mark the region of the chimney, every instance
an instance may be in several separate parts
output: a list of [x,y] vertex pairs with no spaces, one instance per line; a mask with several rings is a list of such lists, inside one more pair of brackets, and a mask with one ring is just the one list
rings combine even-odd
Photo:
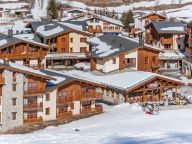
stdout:
[[144,40],[141,38],[139,38],[139,46],[144,46]]
[[12,37],[13,35],[13,30],[9,29],[8,32],[8,37]]

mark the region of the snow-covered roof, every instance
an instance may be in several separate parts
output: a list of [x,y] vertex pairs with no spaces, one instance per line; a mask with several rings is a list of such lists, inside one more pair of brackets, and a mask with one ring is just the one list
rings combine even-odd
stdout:
[[8,35],[0,33],[0,48],[6,47],[20,42],[26,42],[38,45],[44,47],[48,48],[48,45],[43,44],[39,42],[34,41],[33,39],[29,39],[23,36],[19,35],[8,36]]
[[79,69],[83,68],[82,69],[86,70],[90,69],[90,64],[86,63],[78,63],[74,65],[75,68]]
[[141,17],[141,19],[145,18],[152,15],[157,15],[161,17],[165,18],[167,17],[159,13],[155,12],[151,12],[151,13],[146,14]]
[[90,72],[86,72],[74,70],[72,71],[64,71],[64,74],[73,77],[90,81],[101,84],[110,86],[111,87],[127,90],[128,90],[142,83],[146,82],[146,80],[149,80],[156,77],[160,77],[163,78],[177,82],[182,83],[181,81],[173,78],[171,78],[157,74],[149,72],[138,71],[128,72],[124,72],[116,74],[104,75],[100,76],[98,75],[94,75],[94,74]]
[[9,61],[5,62],[5,60],[0,59],[0,66],[2,66],[6,68],[11,68],[16,69],[21,71],[21,73],[29,73],[33,75],[38,75],[43,77],[47,77],[49,79],[54,79],[52,78],[47,75],[43,73],[39,70],[36,70],[23,65],[18,65],[20,64],[13,63]]
[[[63,31],[65,30],[60,26],[55,26],[52,24],[47,24],[49,25],[45,25],[39,26],[36,31],[36,32],[43,36],[47,36],[45,37],[57,34],[62,32]],[[45,28],[48,27],[50,28]],[[52,26],[54,27],[51,27]]]
[[183,58],[185,56],[181,53],[173,50],[166,50],[162,53],[160,53],[159,58],[161,60],[178,60]]
[[[103,35],[101,36],[92,38],[87,41],[92,45],[93,45],[92,50],[92,57],[97,58],[105,58],[117,55],[120,53],[135,49],[140,47],[141,45],[138,40],[121,36],[111,35]],[[159,48],[145,44],[144,45],[147,49],[148,48],[158,51],[162,51]]]
[[184,31],[184,27],[186,27],[186,24],[179,22],[162,21],[161,21],[155,21],[151,22],[151,23],[157,31],[159,33],[168,33],[179,34],[183,34],[187,32]]

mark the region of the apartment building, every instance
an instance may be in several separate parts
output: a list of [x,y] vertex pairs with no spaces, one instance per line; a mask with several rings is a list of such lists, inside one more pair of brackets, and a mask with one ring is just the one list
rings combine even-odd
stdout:
[[20,65],[10,62],[6,60],[0,60],[1,78],[1,86],[0,90],[1,94],[0,101],[1,101],[0,110],[1,110],[0,115],[0,123],[1,121],[0,131],[4,131],[27,123],[33,121],[42,121],[42,101],[44,90],[46,87],[46,80],[52,80],[54,79],[42,73],[38,70],[36,70]]
[[144,44],[144,40],[136,40],[120,36],[110,35],[103,35],[96,38],[93,38],[89,40],[89,42],[91,46],[92,51],[91,58],[91,70],[93,71],[95,70],[100,71],[104,73],[107,73],[119,70],[123,70],[127,68],[130,69],[142,71],[158,72],[159,64],[159,54],[161,50],[155,47],[148,45]]
[[92,114],[101,113],[103,109],[102,106],[96,103],[97,100],[102,100],[102,94],[96,91],[96,87],[105,87],[104,85],[79,79],[55,72],[51,71],[43,70],[35,70],[31,68],[13,63],[6,60],[0,60],[0,67],[1,71],[0,80],[0,131],[5,131],[17,127],[24,125],[39,123],[46,121],[63,119],[72,118],[75,116],[87,115]]
[[[181,22],[159,21],[153,21],[146,27],[147,31],[146,36],[146,43],[158,47],[164,51],[164,55],[163,53],[159,58],[161,65],[162,68],[167,70],[171,70],[180,69],[181,60],[183,56],[181,53],[181,52],[185,50],[186,45],[185,44],[186,32],[185,30],[186,24],[181,23]],[[166,67],[166,63],[171,66]]]
[[13,31],[11,30],[9,30],[8,35],[0,33],[0,59],[6,59],[16,63],[19,64],[35,68],[44,68],[45,61],[44,60],[49,50],[49,49],[48,45],[43,44],[32,39],[31,39],[16,35],[13,35]]
[[50,50],[49,54],[46,57],[46,68],[54,69],[71,67],[77,63],[80,62],[85,62],[90,60],[88,60],[89,50],[89,46],[86,41],[90,39],[89,38],[93,36],[92,34],[88,32],[80,25],[70,23],[58,22],[33,22],[29,24],[28,23],[27,28],[31,28],[33,33],[38,37],[40,42],[44,44],[49,46]]

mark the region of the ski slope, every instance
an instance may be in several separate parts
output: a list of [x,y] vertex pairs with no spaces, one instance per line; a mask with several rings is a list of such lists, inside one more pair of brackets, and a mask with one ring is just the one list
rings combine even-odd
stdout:
[[[29,134],[19,135],[0,135],[0,143],[3,144],[42,144],[65,144],[63,143],[72,144],[141,144],[145,143],[150,144],[178,144],[191,143],[192,139],[192,129],[191,125],[192,115],[192,110],[181,110],[163,111],[158,115],[152,115],[152,116],[144,114],[141,110],[136,104],[132,105],[126,104],[122,104],[117,106],[105,106],[104,108],[105,112],[102,114],[88,118],[72,122],[68,124],[55,127],[47,127],[46,129],[35,132]],[[75,129],[79,129],[80,131],[76,133]]]

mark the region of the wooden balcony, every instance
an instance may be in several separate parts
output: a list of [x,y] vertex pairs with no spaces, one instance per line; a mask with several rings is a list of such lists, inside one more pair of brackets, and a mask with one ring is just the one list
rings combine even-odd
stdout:
[[35,69],[43,69],[44,68],[44,64],[24,64],[25,66]]
[[5,83],[5,77],[0,77],[0,85],[6,84]]
[[42,89],[27,89],[29,90],[24,90],[24,97],[31,96],[40,96],[44,94],[44,90]]
[[61,111],[57,113],[57,119],[63,119],[72,117],[73,115],[72,111]]
[[19,54],[11,53],[1,53],[0,55],[0,59],[6,59],[4,58],[11,59],[25,59],[32,58],[36,59],[41,58],[46,56],[46,52],[32,52],[30,53]]
[[80,114],[84,115],[89,114],[96,113],[100,113],[104,110],[103,109],[102,105],[96,105],[95,108],[87,107],[84,108],[84,107],[81,109]]
[[164,44],[172,44],[173,43],[173,39],[167,39],[161,38],[161,43]]
[[73,97],[69,96],[70,97],[65,97],[67,98],[62,99],[58,97],[57,100],[57,104],[61,104],[66,103],[73,102]]
[[83,95],[81,98],[81,101],[88,101],[95,100],[99,100],[103,99],[103,98],[102,94],[96,93],[90,93],[86,96],[87,95]]
[[97,28],[93,29],[94,28],[88,28],[88,32],[93,33],[94,32],[98,33],[102,33],[102,29],[101,28]]
[[29,118],[24,118],[24,123],[27,124],[35,123],[39,123],[43,122],[43,118],[41,117],[31,117]]
[[39,110],[37,111],[42,110],[43,106],[43,104],[41,103],[28,103],[30,104],[25,104],[23,107],[24,112],[25,111],[37,110]]

